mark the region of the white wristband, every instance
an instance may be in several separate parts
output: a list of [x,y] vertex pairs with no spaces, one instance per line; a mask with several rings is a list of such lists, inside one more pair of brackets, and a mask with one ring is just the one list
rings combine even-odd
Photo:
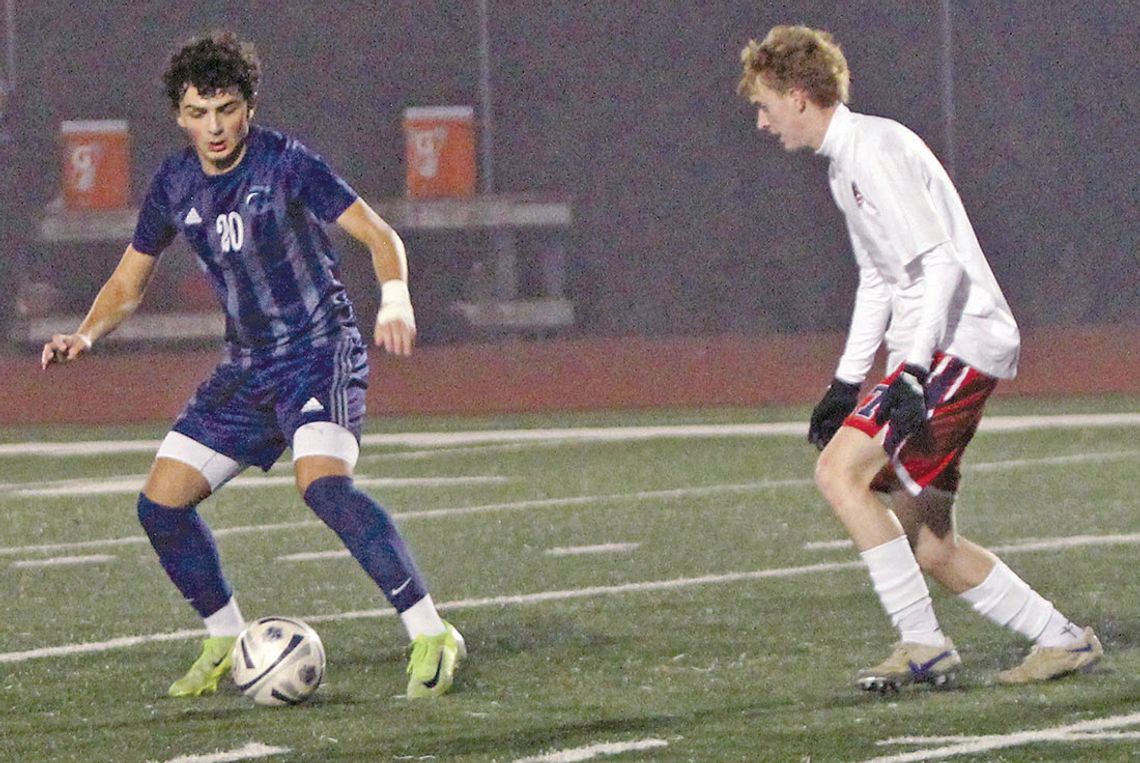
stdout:
[[408,287],[406,281],[399,279],[394,279],[385,282],[381,285],[382,305],[387,305],[391,303],[403,303],[410,306],[411,301]]
[[73,335],[76,337],[86,345],[86,350],[92,350],[93,342],[89,335],[82,333],[77,332]]
[[394,279],[383,283],[381,287],[382,293],[382,303],[376,319],[377,325],[399,320],[405,323],[411,329],[415,329],[415,321],[407,283],[399,279]]

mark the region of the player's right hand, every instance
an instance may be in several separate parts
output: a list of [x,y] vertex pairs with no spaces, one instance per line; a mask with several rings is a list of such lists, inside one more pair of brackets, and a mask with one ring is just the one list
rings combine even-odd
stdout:
[[883,396],[875,417],[876,424],[883,425],[889,421],[892,428],[904,439],[921,432],[927,424],[927,415],[924,386],[929,372],[922,367],[908,363],[892,382]]
[[85,334],[79,333],[59,334],[53,335],[52,339],[44,345],[41,357],[41,368],[46,370],[48,366],[54,363],[66,363],[74,360],[92,347],[92,340]]
[[847,415],[854,409],[859,399],[860,385],[835,379],[827,389],[822,399],[814,408],[811,417],[808,434],[808,441],[818,449],[822,451],[838,431]]

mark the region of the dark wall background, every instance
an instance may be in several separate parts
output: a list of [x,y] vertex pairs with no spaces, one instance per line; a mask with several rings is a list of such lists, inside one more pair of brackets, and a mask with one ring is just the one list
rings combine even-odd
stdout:
[[[948,148],[942,106],[940,2],[552,2],[491,0],[495,184],[499,192],[532,192],[574,200],[576,221],[570,280],[583,334],[761,333],[844,329],[855,279],[841,220],[826,191],[826,164],[810,155],[789,155],[755,132],[753,108],[735,94],[739,47],[777,23],[802,22],[829,29],[843,45],[853,72],[853,108],[902,120],[945,158]],[[175,45],[195,32],[226,25],[258,43],[266,68],[257,120],[296,135],[321,153],[366,197],[400,196],[404,188],[402,113],[407,105],[478,104],[477,12],[475,0],[185,2],[17,0],[16,147],[4,153],[5,231],[26,229],[58,190],[58,122],[67,119],[124,118],[132,125],[135,200],[166,152],[183,145],[158,83],[166,58]],[[1137,140],[1140,17],[1134,2],[962,2],[953,2],[956,178],[984,247],[1022,325],[1140,322],[1140,205]],[[118,245],[70,252],[76,272],[93,273],[96,287],[122,252]],[[446,241],[408,241],[414,277],[428,259],[452,256]],[[26,250],[32,267],[53,258],[45,245],[31,241]]]

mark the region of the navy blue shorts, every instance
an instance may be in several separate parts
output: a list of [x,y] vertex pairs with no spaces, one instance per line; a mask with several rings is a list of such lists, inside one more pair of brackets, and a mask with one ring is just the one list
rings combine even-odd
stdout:
[[291,443],[297,429],[311,422],[333,422],[352,432],[359,443],[363,424],[368,372],[367,353],[359,337],[343,336],[333,344],[306,348],[303,353],[263,359],[227,359],[202,383],[175,422],[172,429],[242,464],[256,465],[267,471]]

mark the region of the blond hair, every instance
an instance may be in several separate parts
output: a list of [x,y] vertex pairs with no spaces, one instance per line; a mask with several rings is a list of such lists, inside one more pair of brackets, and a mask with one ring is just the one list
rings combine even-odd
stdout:
[[802,89],[813,102],[822,107],[829,107],[848,100],[850,74],[846,60],[839,46],[828,32],[800,25],[790,26],[781,25],[772,28],[761,43],[751,39],[741,52],[743,72],[738,85],[738,92],[748,96],[759,82],[781,94],[795,88]]

